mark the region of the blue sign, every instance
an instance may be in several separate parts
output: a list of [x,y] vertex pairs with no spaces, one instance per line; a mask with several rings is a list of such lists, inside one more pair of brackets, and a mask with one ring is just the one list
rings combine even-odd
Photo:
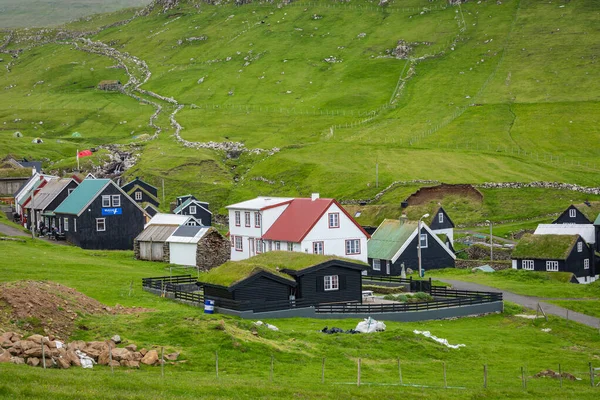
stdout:
[[102,208],[102,214],[103,216],[120,215],[122,214],[122,208]]

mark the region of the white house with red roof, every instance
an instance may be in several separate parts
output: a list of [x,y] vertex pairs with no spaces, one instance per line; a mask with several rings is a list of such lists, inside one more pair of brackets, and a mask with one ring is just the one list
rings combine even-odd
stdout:
[[345,210],[335,199],[321,199],[318,194],[313,194],[311,198],[260,197],[225,207],[229,210],[229,233],[231,241],[231,261],[243,260],[265,251],[291,251],[338,256],[367,262],[367,241],[369,236],[364,230]]

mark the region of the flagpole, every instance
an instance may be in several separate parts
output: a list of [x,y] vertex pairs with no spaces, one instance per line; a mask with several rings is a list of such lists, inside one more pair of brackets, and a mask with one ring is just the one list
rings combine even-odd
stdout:
[[80,172],[79,154],[78,148],[77,150],[77,156],[76,154],[77,162],[77,171]]

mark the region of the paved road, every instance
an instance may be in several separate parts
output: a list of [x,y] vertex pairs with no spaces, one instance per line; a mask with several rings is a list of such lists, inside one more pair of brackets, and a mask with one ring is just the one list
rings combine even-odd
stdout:
[[[451,284],[455,289],[464,290],[502,292],[504,300],[512,302],[534,310],[540,305],[546,314],[550,314],[564,318],[567,318],[567,309],[548,303],[543,302],[541,298],[520,295],[492,287],[474,283],[455,280],[435,278],[438,280]],[[580,313],[574,311],[568,310],[568,315],[569,319],[594,328],[600,328],[600,319]]]
[[28,236],[26,233],[18,229],[11,226],[0,223],[0,233],[10,236]]

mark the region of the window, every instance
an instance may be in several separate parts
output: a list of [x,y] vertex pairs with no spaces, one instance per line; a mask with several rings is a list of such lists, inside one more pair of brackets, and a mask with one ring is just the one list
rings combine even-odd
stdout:
[[294,251],[294,244],[292,242],[288,242],[287,245],[287,251]]
[[235,226],[240,226],[241,224],[241,220],[240,211],[235,211]]
[[379,259],[373,259],[373,270],[376,271],[380,271],[381,269],[381,264]]
[[105,218],[97,218],[96,221],[96,230],[99,231],[106,231],[106,225]]
[[68,217],[65,217],[64,220],[64,231],[68,231],[69,229],[69,221]]
[[238,251],[243,251],[243,246],[242,237],[240,236],[235,236],[235,250]]
[[255,244],[256,252],[257,254],[262,252],[263,250],[262,241],[259,239],[255,239]]
[[261,214],[259,212],[255,212],[254,215],[254,221],[256,229],[261,227]]
[[106,195],[105,197],[103,194],[102,199],[102,207],[110,207],[111,205],[111,200],[110,196]]
[[185,224],[188,226],[197,226],[197,224],[195,220],[191,219],[188,223]]
[[339,213],[330,213],[328,214],[329,228],[339,228]]
[[112,207],[120,207],[121,205],[121,196],[119,195],[112,195]]
[[583,244],[582,242],[578,242],[577,245],[577,252],[582,252],[583,248]]
[[420,237],[420,244],[421,248],[427,248],[428,246],[428,238],[427,234],[421,234]]
[[281,250],[281,243],[282,242],[278,241],[273,242],[275,243],[275,250],[277,251]]
[[250,222],[251,220],[250,216],[250,212],[245,212],[245,225],[246,227],[250,227],[251,226]]
[[584,259],[584,269],[589,269],[589,259]]
[[330,276],[325,276],[324,279],[324,290],[327,291],[339,290],[339,279],[338,275],[334,275]]
[[195,206],[190,206],[189,208],[189,212],[191,215],[195,215],[197,210],[196,206],[194,205]]
[[525,270],[534,270],[534,260],[523,260],[522,263],[522,269]]
[[576,208],[575,210],[574,208],[569,210],[569,217],[571,218],[575,218],[576,216]]
[[360,246],[360,239],[350,239],[352,240],[347,240],[345,241],[346,253],[348,255],[355,254],[359,254],[361,253]]
[[68,195],[69,195],[76,189],[71,188],[69,189],[68,190]]
[[74,218],[74,231],[77,232],[77,220],[78,219]]
[[136,193],[135,191],[135,200],[138,201],[142,200],[142,193],[141,191],[137,191]]
[[444,221],[444,217],[443,213],[439,213],[438,216],[438,221],[439,223],[443,223]]
[[559,262],[557,261],[546,261],[546,270],[549,271],[559,271]]
[[323,253],[324,249],[324,243],[321,241],[317,241],[319,242],[313,242],[313,253],[316,254],[325,254]]

